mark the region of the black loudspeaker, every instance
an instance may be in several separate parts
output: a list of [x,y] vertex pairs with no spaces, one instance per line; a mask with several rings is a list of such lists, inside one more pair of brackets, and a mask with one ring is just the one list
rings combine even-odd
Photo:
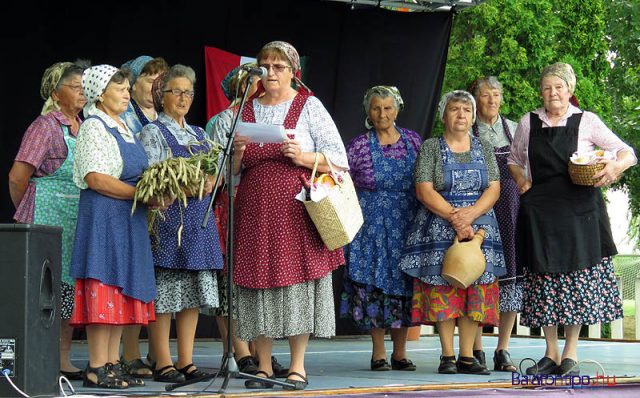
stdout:
[[49,226],[25,224],[0,224],[0,280],[2,284],[0,291],[0,357],[1,361],[0,390],[0,397],[15,397],[20,396],[3,375],[7,373],[15,385],[29,395],[58,395],[57,379],[59,374],[60,281],[61,269],[61,240],[62,228]]

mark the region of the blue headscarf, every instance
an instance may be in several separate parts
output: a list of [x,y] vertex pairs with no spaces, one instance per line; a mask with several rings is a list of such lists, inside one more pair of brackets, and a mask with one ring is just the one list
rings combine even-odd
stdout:
[[142,70],[147,63],[153,59],[151,56],[143,55],[128,61],[123,64],[122,68],[130,71],[132,76],[130,84],[133,85],[142,72]]
[[221,87],[225,96],[229,101],[234,101],[236,92],[232,92],[231,84],[233,79],[237,79],[235,85],[237,88],[237,82],[242,81],[246,76],[248,68],[257,67],[257,64],[254,62],[249,62],[238,66],[231,70],[224,78],[221,82]]

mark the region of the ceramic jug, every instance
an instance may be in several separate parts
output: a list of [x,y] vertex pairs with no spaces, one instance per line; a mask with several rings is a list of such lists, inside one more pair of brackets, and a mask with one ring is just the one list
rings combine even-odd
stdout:
[[484,239],[485,233],[484,229],[479,229],[471,240],[460,242],[456,236],[452,245],[446,252],[443,260],[442,273],[442,277],[446,280],[453,286],[465,289],[475,282],[483,273],[485,269],[486,263],[485,257],[481,250],[481,245]]

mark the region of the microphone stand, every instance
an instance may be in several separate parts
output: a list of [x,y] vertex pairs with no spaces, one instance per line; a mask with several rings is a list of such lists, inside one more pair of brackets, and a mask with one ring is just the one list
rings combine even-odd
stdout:
[[164,390],[171,391],[177,388],[216,378],[222,372],[225,376],[224,380],[218,393],[225,393],[230,377],[239,377],[245,379],[253,380],[272,385],[278,385],[288,387],[295,387],[293,384],[273,379],[266,378],[246,373],[240,372],[234,357],[232,340],[233,326],[233,236],[234,214],[234,195],[233,172],[234,168],[233,159],[233,144],[236,133],[236,127],[241,115],[243,107],[246,101],[250,83],[246,85],[238,111],[234,118],[231,129],[227,134],[227,141],[214,186],[207,211],[204,217],[201,227],[206,229],[220,182],[225,166],[227,175],[226,181],[228,200],[227,229],[226,249],[227,281],[226,291],[227,295],[227,352],[220,369],[217,373],[196,378],[179,383],[167,384]]

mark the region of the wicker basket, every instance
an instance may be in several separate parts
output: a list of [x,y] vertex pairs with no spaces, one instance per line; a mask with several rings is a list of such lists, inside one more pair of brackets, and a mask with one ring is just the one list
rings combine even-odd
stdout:
[[598,163],[586,165],[579,165],[569,161],[568,169],[570,177],[573,183],[579,185],[589,186],[593,186],[595,182],[593,178],[593,175],[605,167],[605,163]]

